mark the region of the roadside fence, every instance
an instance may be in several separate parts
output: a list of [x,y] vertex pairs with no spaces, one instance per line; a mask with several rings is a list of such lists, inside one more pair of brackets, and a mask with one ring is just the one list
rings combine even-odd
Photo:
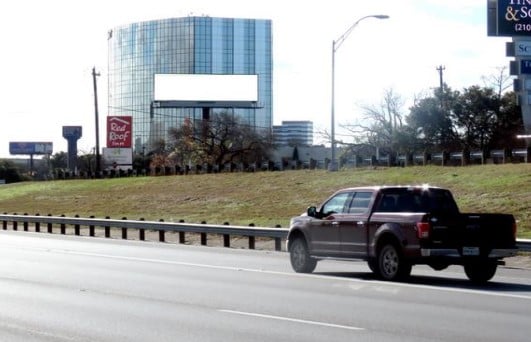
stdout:
[[166,242],[166,232],[174,232],[179,234],[178,242],[182,244],[186,243],[186,233],[193,233],[200,236],[200,244],[206,246],[208,241],[208,235],[221,235],[223,240],[222,247],[231,247],[231,237],[243,237],[248,239],[248,249],[256,249],[256,238],[262,238],[274,240],[274,248],[277,252],[282,250],[282,241],[286,239],[288,230],[278,227],[274,228],[247,226],[231,226],[227,223],[222,225],[213,225],[204,223],[198,224],[179,222],[179,223],[159,221],[129,220],[125,217],[120,220],[107,218],[103,219],[74,217],[56,216],[49,215],[45,216],[24,214],[20,215],[15,214],[11,215],[5,213],[0,216],[3,230],[8,230],[9,226],[13,230],[31,231],[40,232],[53,233],[59,227],[60,234],[67,235],[67,227],[73,227],[73,235],[81,236],[81,227],[88,228],[87,236],[96,237],[96,229],[103,230],[105,238],[111,238],[111,229],[118,229],[121,233],[121,239],[128,239],[131,230],[137,231],[139,240],[144,241],[146,237],[146,232],[151,231],[158,233],[158,241]]
[[[274,250],[282,252],[282,243],[287,239],[288,229],[277,227],[273,228],[248,226],[232,226],[227,223],[222,225],[212,225],[204,223],[198,224],[179,222],[179,223],[159,221],[129,220],[125,217],[120,220],[107,218],[103,219],[74,217],[56,216],[49,215],[45,216],[24,214],[20,215],[15,214],[11,215],[5,213],[0,215],[0,221],[2,225],[2,230],[8,230],[9,226],[13,230],[19,230],[19,226],[24,231],[30,231],[30,224],[33,232],[40,232],[53,233],[59,225],[60,234],[67,235],[67,227],[73,227],[74,235],[81,236],[81,227],[88,228],[88,236],[96,237],[96,229],[103,230],[104,238],[111,238],[111,228],[118,229],[121,233],[121,239],[128,239],[130,230],[136,230],[138,234],[138,239],[142,241],[146,240],[146,231],[153,231],[157,233],[159,242],[166,242],[166,232],[174,232],[179,234],[178,243],[182,244],[186,243],[186,233],[192,233],[200,236],[200,244],[206,247],[208,240],[208,235],[218,235],[222,237],[222,247],[231,247],[231,237],[243,237],[248,239],[248,249],[256,249],[256,238],[274,240]],[[517,246],[521,252],[531,252],[531,239],[517,239]]]

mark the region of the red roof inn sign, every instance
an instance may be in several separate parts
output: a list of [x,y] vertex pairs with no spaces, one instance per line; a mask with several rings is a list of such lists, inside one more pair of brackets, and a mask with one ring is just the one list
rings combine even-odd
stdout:
[[132,145],[132,116],[107,116],[107,148],[130,148]]
[[531,0],[488,0],[488,36],[506,36],[510,37],[517,36],[531,36]]

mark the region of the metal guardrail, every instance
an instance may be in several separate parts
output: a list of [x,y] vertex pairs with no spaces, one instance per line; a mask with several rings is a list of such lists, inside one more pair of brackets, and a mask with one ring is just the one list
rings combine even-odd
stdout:
[[[287,238],[288,230],[281,228],[251,227],[241,226],[196,224],[190,223],[179,223],[155,221],[103,219],[87,218],[72,218],[53,216],[48,216],[12,215],[2,214],[0,218],[3,230],[7,230],[8,223],[11,222],[12,230],[18,230],[18,224],[21,223],[25,232],[29,230],[29,224],[32,223],[36,232],[41,232],[41,224],[45,224],[48,232],[51,233],[54,225],[60,225],[61,234],[66,234],[66,225],[74,226],[75,235],[80,235],[80,226],[89,227],[89,236],[95,236],[95,227],[102,227],[105,231],[105,237],[110,237],[110,228],[118,228],[122,230],[122,238],[127,239],[127,229],[135,229],[139,231],[139,240],[145,240],[145,230],[153,230],[159,232],[159,241],[165,241],[165,237],[164,233],[168,231],[180,233],[179,242],[184,243],[185,239],[183,234],[188,233],[201,234],[201,245],[207,245],[207,234],[223,235],[224,247],[230,247],[230,236],[243,236],[249,238],[249,249],[255,249],[255,237],[261,237],[270,238],[275,240],[275,250],[279,251],[282,249],[281,242]],[[525,252],[531,252],[531,239],[517,239],[517,245],[519,250]]]
[[46,225],[46,231],[51,234],[53,230],[53,225],[60,225],[61,234],[66,234],[66,226],[74,226],[74,235],[80,235],[80,227],[89,227],[89,236],[95,236],[95,228],[103,228],[105,231],[105,237],[109,238],[111,228],[117,228],[122,230],[122,239],[127,239],[129,229],[135,229],[139,231],[139,240],[145,240],[145,230],[159,231],[159,241],[165,242],[165,232],[179,232],[179,243],[185,243],[185,233],[196,233],[201,235],[201,245],[207,245],[207,234],[215,234],[223,236],[223,243],[224,247],[230,247],[230,236],[239,236],[248,237],[249,241],[249,249],[255,249],[255,237],[262,237],[274,239],[275,243],[275,250],[280,251],[282,248],[282,240],[286,240],[288,231],[289,230],[280,228],[252,227],[240,226],[219,225],[184,223],[178,223],[158,221],[104,219],[86,218],[70,218],[62,216],[16,215],[12,215],[2,214],[0,218],[3,230],[7,230],[9,222],[13,230],[19,230],[19,224],[22,224],[24,231],[29,231],[29,224],[32,224],[36,232],[41,232],[43,228],[41,225]]

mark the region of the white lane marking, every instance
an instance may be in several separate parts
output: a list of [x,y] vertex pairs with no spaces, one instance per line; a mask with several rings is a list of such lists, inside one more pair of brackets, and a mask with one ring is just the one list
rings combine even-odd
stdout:
[[381,286],[385,286],[409,288],[470,294],[498,297],[531,300],[531,295],[520,295],[507,293],[491,292],[482,290],[441,287],[435,286],[393,282],[385,282],[374,280],[367,280],[315,274],[304,274],[292,272],[273,271],[261,269],[255,269],[194,263],[158,259],[124,256],[87,252],[82,252],[52,248],[32,247],[2,244],[2,247],[7,248],[45,251],[52,253],[87,256],[120,260],[124,260],[164,264],[192,267],[214,269],[245,272],[258,273],[287,276],[292,277],[301,277],[326,280],[334,279],[353,283],[370,284]]
[[327,327],[341,329],[361,331],[359,330],[365,330],[364,328],[334,324],[322,322],[312,321],[292,318],[255,313],[246,312],[229,310],[224,310],[220,309],[219,312],[245,316],[255,317],[260,318],[278,320],[298,323],[312,325]]

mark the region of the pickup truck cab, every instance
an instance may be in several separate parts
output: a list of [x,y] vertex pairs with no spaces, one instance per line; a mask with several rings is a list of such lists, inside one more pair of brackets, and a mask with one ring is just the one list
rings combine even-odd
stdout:
[[467,276],[472,282],[482,283],[492,279],[502,258],[517,254],[515,217],[508,214],[484,214],[460,213],[450,190],[429,186],[349,187],[336,192],[318,207],[309,207],[305,214],[291,219],[287,243],[291,264],[296,272],[308,273],[313,271],[320,259],[362,259],[367,261],[370,269],[383,280],[398,280],[409,276],[413,265],[426,264],[437,270],[441,270],[453,264],[463,265]]

